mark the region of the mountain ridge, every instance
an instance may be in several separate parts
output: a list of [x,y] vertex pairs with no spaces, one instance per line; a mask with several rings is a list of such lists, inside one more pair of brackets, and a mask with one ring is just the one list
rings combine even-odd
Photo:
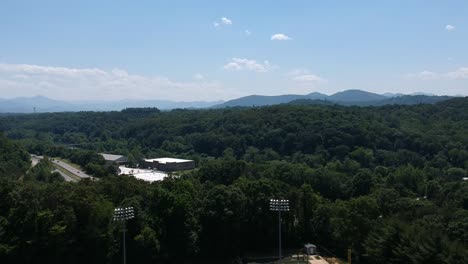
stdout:
[[276,104],[287,103],[294,100],[301,99],[310,99],[314,100],[319,99],[323,99],[327,97],[327,95],[318,92],[314,92],[309,94],[303,95],[293,94],[277,95],[273,96],[259,95],[251,95],[238,98],[228,101],[218,105],[213,106],[213,108],[234,107],[245,106],[243,107],[254,106],[261,106],[272,105]]
[[269,95],[250,95],[226,101],[194,101],[190,102],[163,100],[148,100],[126,99],[111,101],[99,100],[63,101],[49,98],[41,95],[37,95],[30,97],[19,97],[10,99],[0,98],[0,113],[68,112],[89,111],[118,111],[128,108],[154,107],[164,110],[169,110],[179,108],[191,109],[210,108],[242,107],[263,106],[292,103],[295,104],[324,104],[328,105],[332,104],[347,105],[370,106],[376,106],[390,104],[411,104],[434,103],[453,98],[452,96],[438,96],[425,93],[414,93],[410,95],[406,95],[398,93],[390,93],[378,94],[356,89],[350,89],[330,95],[317,92],[302,95],[298,94],[290,94],[267,96]]
[[336,102],[363,102],[381,100],[388,98],[383,95],[378,94],[365,91],[356,89],[350,89],[352,90],[341,91],[343,92],[338,92],[327,97],[328,100]]
[[332,105],[355,106],[373,106],[396,105],[405,105],[428,104],[433,104],[452,99],[457,97],[445,96],[438,96],[416,95],[403,95],[401,96],[386,98],[382,100],[368,101],[341,102],[323,101],[312,100],[302,99],[294,100],[288,103],[292,105]]
[[[425,93],[415,93],[408,95],[397,93],[391,93],[379,94],[356,89],[351,89],[328,95],[318,93],[314,93],[303,95],[277,95],[273,96],[253,95],[242,97],[227,101],[219,105],[212,106],[213,108],[236,107],[241,107],[264,106],[278,104],[286,104],[294,102],[294,104],[328,104],[351,105],[366,106],[392,104],[408,104],[433,103],[452,98],[454,98],[449,96],[438,96]],[[322,95],[317,97],[309,96],[315,94]],[[327,102],[325,103],[319,103],[320,100]]]

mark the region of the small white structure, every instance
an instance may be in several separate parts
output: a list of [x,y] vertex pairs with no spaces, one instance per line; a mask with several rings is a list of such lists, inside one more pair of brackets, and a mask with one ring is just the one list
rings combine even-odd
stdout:
[[135,178],[143,180],[149,182],[160,181],[164,179],[164,178],[168,176],[169,175],[163,172],[162,172],[145,169],[132,168],[128,168],[124,166],[120,166],[119,169],[119,175],[127,175],[134,176]]
[[304,250],[305,254],[310,255],[316,255],[317,253],[317,247],[314,245],[309,243],[304,245]]

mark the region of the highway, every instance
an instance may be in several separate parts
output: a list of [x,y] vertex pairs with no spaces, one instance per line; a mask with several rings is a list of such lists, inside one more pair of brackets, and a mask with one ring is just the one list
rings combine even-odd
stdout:
[[[94,180],[97,179],[93,177],[78,169],[77,169],[70,165],[64,162],[57,160],[51,158],[50,160],[57,166],[58,166],[63,169],[78,177],[82,179],[90,179]],[[33,161],[33,164],[36,160],[37,161],[36,164],[39,160],[43,159],[43,156],[32,155],[31,153],[31,157]],[[66,181],[68,179],[64,177]],[[71,178],[68,176],[67,174],[68,178]]]
[[56,172],[58,173],[63,177],[65,181],[70,182],[77,182],[77,180],[76,179],[71,177],[68,175],[57,169],[56,169],[52,172]]

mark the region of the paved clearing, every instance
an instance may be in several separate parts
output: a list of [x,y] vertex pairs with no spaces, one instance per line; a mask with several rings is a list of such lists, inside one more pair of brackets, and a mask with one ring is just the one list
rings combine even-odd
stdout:
[[40,160],[41,159],[37,157],[39,156],[31,155],[31,159],[32,167],[36,166]]

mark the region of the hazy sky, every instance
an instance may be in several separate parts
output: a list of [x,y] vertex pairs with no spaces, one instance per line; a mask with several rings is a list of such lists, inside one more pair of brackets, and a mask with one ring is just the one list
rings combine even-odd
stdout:
[[453,95],[468,95],[468,1],[431,0],[347,1],[265,1],[166,1],[70,0],[44,1],[1,0],[0,5],[0,98],[41,95],[57,99],[120,99],[125,98],[187,100],[209,100],[228,99],[251,94],[273,94],[322,92],[328,94],[348,89],[361,89],[374,92],[424,92]]

